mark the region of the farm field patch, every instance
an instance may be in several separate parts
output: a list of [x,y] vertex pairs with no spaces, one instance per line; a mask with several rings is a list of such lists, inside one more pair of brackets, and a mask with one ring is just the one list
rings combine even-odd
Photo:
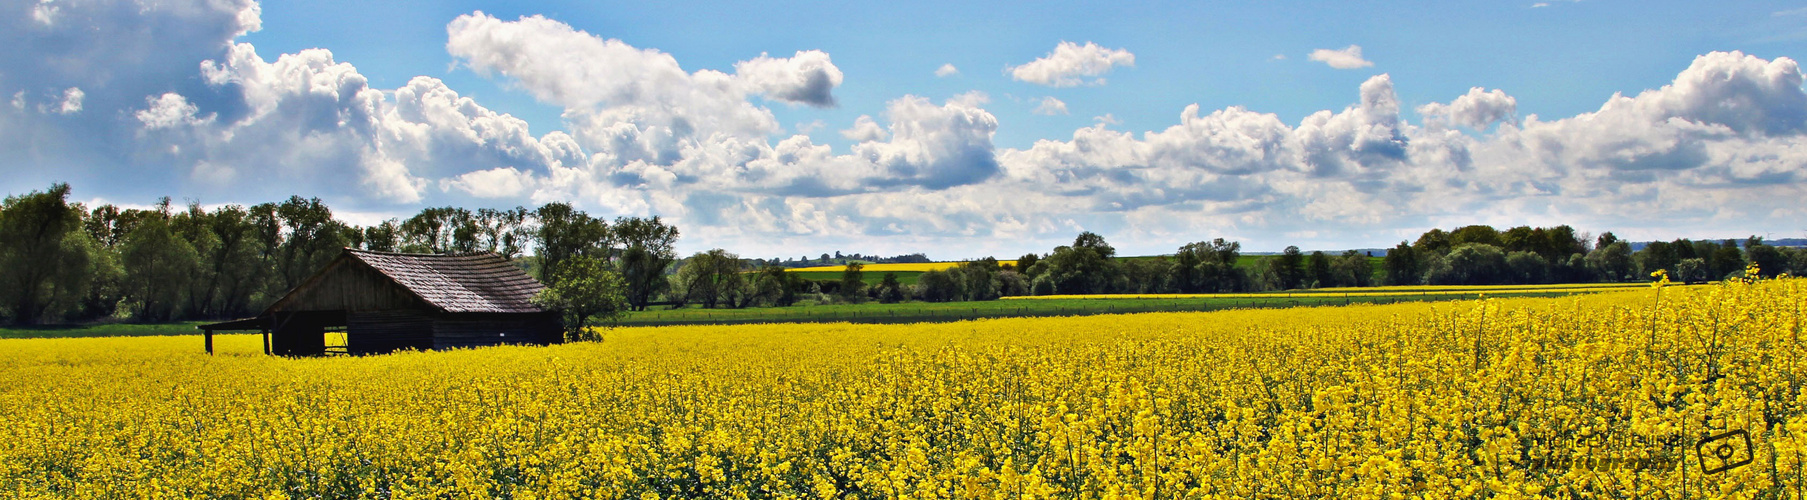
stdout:
[[486,496],[533,497],[999,497],[1368,497],[1396,493],[1437,498],[1482,496],[1776,497],[1801,489],[1807,413],[1797,391],[1807,374],[1799,339],[1807,280],[1786,279],[1761,283],[1633,290],[1548,298],[989,320],[910,325],[806,324],[613,328],[602,342],[314,359],[262,357],[257,336],[222,336],[218,356],[201,355],[192,337],[0,339],[0,490],[19,497]]

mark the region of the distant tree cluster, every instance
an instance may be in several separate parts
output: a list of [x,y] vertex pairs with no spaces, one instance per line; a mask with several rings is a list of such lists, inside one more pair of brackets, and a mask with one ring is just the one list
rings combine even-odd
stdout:
[[790,258],[752,259],[751,264],[763,267],[767,266],[789,268],[841,265],[853,263],[934,263],[925,253],[914,253],[885,257],[857,253],[845,254],[836,250],[832,255],[827,253],[822,254],[818,257],[802,256],[798,258]]
[[564,264],[579,256],[597,259],[611,272],[618,273],[625,304],[641,309],[666,288],[665,273],[675,259],[676,229],[655,218],[619,218],[612,225],[557,202],[531,211],[525,208],[469,210],[451,207],[429,208],[412,217],[361,227],[339,221],[321,200],[292,197],[286,201],[249,206],[229,205],[207,211],[196,202],[179,208],[165,198],[149,209],[122,209],[113,205],[89,207],[67,201],[71,187],[59,183],[47,190],[7,197],[0,205],[0,321],[23,325],[120,319],[145,322],[242,317],[257,313],[349,247],[377,251],[441,253],[489,251],[519,259],[525,250],[534,249],[536,257],[518,260],[549,285],[556,285]]

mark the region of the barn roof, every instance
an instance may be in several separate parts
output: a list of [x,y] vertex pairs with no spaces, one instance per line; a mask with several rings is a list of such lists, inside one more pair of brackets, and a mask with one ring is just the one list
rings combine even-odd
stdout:
[[346,256],[361,262],[394,281],[426,302],[446,312],[517,313],[543,312],[530,301],[544,286],[501,255],[486,252],[449,254],[409,254],[346,249]]

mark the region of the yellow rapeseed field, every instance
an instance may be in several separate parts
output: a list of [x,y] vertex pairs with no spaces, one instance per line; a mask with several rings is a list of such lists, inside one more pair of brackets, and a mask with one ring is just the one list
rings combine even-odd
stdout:
[[[862,266],[862,272],[874,273],[895,272],[924,272],[950,269],[958,266],[962,262],[935,262],[933,263],[882,263],[866,264]],[[807,272],[844,272],[845,266],[840,265],[818,266],[789,269],[790,271]],[[1000,265],[1015,265],[1016,260],[999,260]]]
[[1801,498],[1807,449],[1802,331],[1807,279],[1762,282],[1616,292],[1567,298],[998,320],[891,326],[836,324],[616,329],[598,343],[321,359],[264,358],[255,336],[225,337],[217,356],[202,355],[196,338],[128,338],[0,341],[0,497],[750,498],[1478,498]]

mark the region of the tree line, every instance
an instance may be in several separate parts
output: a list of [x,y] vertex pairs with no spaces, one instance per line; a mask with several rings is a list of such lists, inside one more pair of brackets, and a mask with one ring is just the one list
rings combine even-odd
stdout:
[[195,202],[178,208],[166,197],[148,209],[123,209],[110,204],[90,207],[68,201],[70,186],[58,183],[48,189],[5,198],[0,204],[0,320],[19,325],[123,319],[143,322],[244,317],[262,310],[341,253],[341,248],[418,253],[494,252],[514,259],[548,285],[556,284],[571,261],[594,259],[587,272],[607,271],[618,284],[623,307],[644,308],[666,290],[678,230],[655,217],[606,220],[591,216],[564,203],[506,209],[426,208],[415,216],[362,227],[335,219],[329,207],[317,198],[292,197],[284,201],[245,206],[229,205],[207,210]]
[[1695,283],[1740,276],[1754,263],[1764,276],[1807,273],[1807,250],[1769,245],[1756,236],[1745,240],[1652,242],[1637,251],[1608,231],[1595,238],[1567,226],[1541,227],[1519,226],[1502,231],[1487,225],[1470,225],[1450,230],[1432,229],[1387,251],[1377,269],[1369,255],[1355,251],[1306,253],[1291,245],[1281,253],[1244,259],[1240,243],[1219,238],[1182,245],[1171,255],[1121,258],[1103,236],[1088,231],[1047,253],[1029,253],[1006,265],[993,258],[976,259],[948,269],[921,273],[915,285],[902,285],[895,274],[887,274],[878,284],[867,286],[860,263],[849,264],[839,280],[810,280],[763,259],[744,260],[722,249],[700,252],[681,262],[671,286],[673,304],[712,307],[787,306],[806,299],[818,302],[980,301],[1020,295],[1054,295],[1253,292],[1340,287],[1435,285],[1480,285],[1621,282],[1650,279],[1651,273],[1663,269],[1672,280]]
[[[1431,230],[1388,250],[1377,270],[1368,254],[1309,252],[1290,246],[1279,254],[1244,258],[1240,243],[1219,238],[1182,245],[1171,255],[1124,258],[1100,235],[1088,231],[1046,253],[1028,253],[1009,265],[990,257],[920,274],[912,286],[891,273],[869,286],[857,254],[822,257],[850,262],[839,279],[813,281],[787,269],[797,261],[745,259],[719,248],[678,259],[674,247],[680,232],[657,217],[602,220],[564,203],[506,209],[427,208],[413,216],[362,227],[339,221],[319,198],[292,197],[282,202],[205,209],[196,202],[178,208],[166,197],[148,209],[123,209],[109,204],[93,207],[67,202],[70,186],[58,183],[49,189],[6,198],[0,205],[0,320],[23,325],[120,319],[146,322],[243,317],[259,311],[340,254],[340,248],[419,253],[494,252],[513,259],[554,291],[540,300],[584,319],[657,305],[734,308],[831,302],[974,301],[1024,295],[1131,293],[1218,293],[1383,285],[1466,285],[1616,282],[1645,279],[1659,269],[1676,281],[1701,282],[1738,276],[1752,263],[1765,275],[1807,273],[1807,250],[1767,245],[1762,239],[1653,242],[1636,251],[1609,232],[1594,238],[1566,226],[1498,229],[1483,225]],[[895,259],[915,262],[927,257],[912,253]]]

